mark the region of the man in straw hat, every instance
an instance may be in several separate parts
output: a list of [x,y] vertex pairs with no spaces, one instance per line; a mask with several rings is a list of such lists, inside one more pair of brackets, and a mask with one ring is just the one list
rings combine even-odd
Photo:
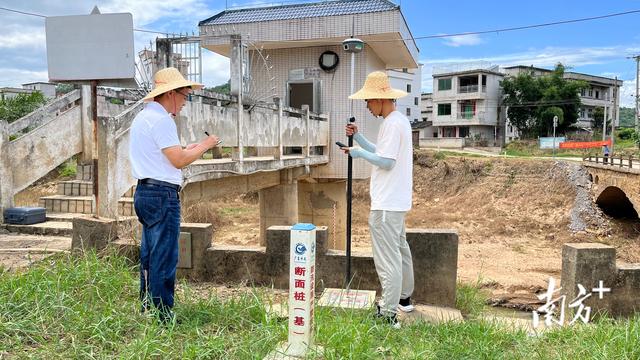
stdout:
[[218,139],[215,135],[208,136],[197,144],[190,144],[184,149],[180,143],[175,122],[171,115],[176,115],[182,109],[193,90],[202,88],[203,85],[186,80],[177,69],[169,67],[158,71],[154,77],[154,89],[143,99],[146,103],[144,109],[135,117],[130,130],[130,160],[133,177],[138,180],[134,197],[134,207],[143,229],[140,252],[140,296],[142,303],[142,312],[150,308],[149,299],[158,310],[161,320],[167,322],[173,319],[175,279],[178,256],[178,241],[180,230],[180,205],[179,194],[182,183],[181,169],[199,158],[209,149],[217,145]]
[[414,286],[412,258],[405,234],[405,214],[412,206],[412,164],[413,156],[411,127],[408,119],[396,109],[395,100],[408,95],[404,91],[391,88],[388,77],[384,72],[377,71],[369,74],[362,88],[348,98],[365,100],[369,111],[376,117],[383,117],[375,144],[369,141],[359,132],[356,125],[348,124],[346,128],[347,137],[352,135],[360,147],[341,148],[353,158],[362,158],[373,165],[370,182],[371,209],[369,219],[369,224],[372,241],[374,263],[381,283],[382,293],[377,307],[378,311],[376,315],[386,320],[396,328],[401,327],[395,315],[397,309],[407,312],[415,310],[410,299]]

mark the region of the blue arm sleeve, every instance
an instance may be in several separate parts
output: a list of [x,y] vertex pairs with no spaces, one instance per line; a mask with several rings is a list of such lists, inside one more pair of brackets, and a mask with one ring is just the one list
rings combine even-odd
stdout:
[[376,145],[365,138],[362,134],[358,132],[354,136],[354,140],[364,149],[369,152],[374,153],[376,152]]
[[376,154],[360,148],[350,148],[349,154],[354,158],[362,158],[374,165],[375,165],[385,170],[389,170],[393,168],[395,164],[395,160],[393,159],[381,157]]

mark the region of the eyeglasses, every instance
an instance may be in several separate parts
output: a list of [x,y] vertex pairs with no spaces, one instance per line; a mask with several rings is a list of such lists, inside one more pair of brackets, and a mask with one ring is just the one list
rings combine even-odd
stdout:
[[190,101],[192,100],[192,94],[190,93],[185,94],[180,91],[176,90],[176,93],[180,93],[179,94],[184,96],[185,100]]

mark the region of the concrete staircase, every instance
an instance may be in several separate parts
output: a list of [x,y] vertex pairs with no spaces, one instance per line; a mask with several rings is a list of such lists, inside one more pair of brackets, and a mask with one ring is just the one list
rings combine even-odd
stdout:
[[[30,225],[18,225],[4,224],[0,226],[12,233],[55,236],[72,236],[72,222],[74,218],[84,216],[94,213],[93,198],[92,165],[78,165],[76,180],[60,181],[57,185],[57,194],[48,196],[41,197],[39,201],[39,206],[46,208],[47,217],[47,222]],[[131,187],[119,201],[118,211],[120,216],[127,217],[135,216],[135,211],[133,205],[133,195],[136,187]]]

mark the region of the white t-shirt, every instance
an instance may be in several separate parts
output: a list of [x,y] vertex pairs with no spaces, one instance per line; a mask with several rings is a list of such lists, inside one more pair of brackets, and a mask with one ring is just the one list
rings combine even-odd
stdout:
[[376,144],[376,152],[378,156],[395,160],[395,165],[389,170],[382,169],[374,165],[372,169],[370,185],[371,205],[371,210],[404,211],[410,210],[412,205],[413,155],[411,127],[408,119],[401,112],[393,111],[385,118],[380,126]]
[[180,145],[176,125],[173,119],[163,106],[156,102],[149,102],[141,112],[137,114],[130,128],[130,138],[129,153],[133,178],[140,179],[150,178],[163,181],[182,186],[182,171],[172,165],[161,150],[170,147]]

